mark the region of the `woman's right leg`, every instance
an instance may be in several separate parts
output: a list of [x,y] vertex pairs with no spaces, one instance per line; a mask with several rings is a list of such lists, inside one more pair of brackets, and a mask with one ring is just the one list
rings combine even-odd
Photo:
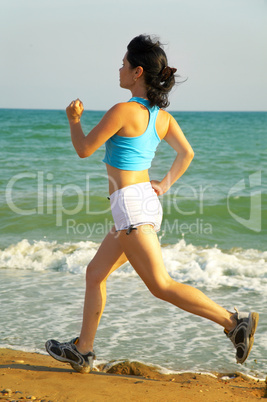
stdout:
[[78,343],[75,345],[80,353],[85,354],[93,350],[93,345],[96,332],[105,306],[106,298],[106,281],[109,275],[127,261],[127,258],[122,249],[116,232],[114,226],[107,235],[102,243],[95,256],[89,264],[87,268],[86,277],[86,289],[83,316],[83,321]]

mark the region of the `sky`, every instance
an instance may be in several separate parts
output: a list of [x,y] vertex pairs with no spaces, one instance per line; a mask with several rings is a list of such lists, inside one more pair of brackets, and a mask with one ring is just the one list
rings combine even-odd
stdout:
[[130,99],[130,92],[119,87],[119,69],[128,44],[132,38],[140,34],[157,35],[163,44],[171,67],[176,67],[179,74],[186,82],[176,86],[170,96],[170,111],[267,111],[267,0],[7,0],[0,0],[0,108],[53,109],[64,109],[73,99],[80,98],[83,102],[86,110],[107,110],[116,103]]

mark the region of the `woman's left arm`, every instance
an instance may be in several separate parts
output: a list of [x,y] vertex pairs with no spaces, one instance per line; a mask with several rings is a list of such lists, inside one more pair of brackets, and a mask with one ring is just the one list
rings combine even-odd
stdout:
[[98,124],[86,136],[83,132],[80,121],[82,114],[84,110],[83,105],[81,101],[77,99],[77,100],[72,102],[66,109],[67,116],[69,121],[72,142],[75,149],[79,157],[83,158],[87,157],[91,155],[113,135],[119,131],[122,127],[121,115],[121,106],[122,105],[118,104],[114,106],[106,113]]
[[178,153],[169,171],[166,175],[160,182],[153,180],[151,182],[152,186],[158,195],[161,195],[167,192],[172,185],[183,175],[189,166],[194,156],[193,150],[175,119],[170,114],[169,127],[167,133],[163,139]]

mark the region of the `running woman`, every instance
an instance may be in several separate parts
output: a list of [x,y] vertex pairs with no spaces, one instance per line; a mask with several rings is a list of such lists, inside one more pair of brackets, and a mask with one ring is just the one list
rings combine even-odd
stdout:
[[[109,178],[109,189],[111,209],[115,225],[106,236],[96,254],[87,267],[85,296],[82,328],[79,336],[68,342],[61,343],[55,340],[46,341],[47,352],[54,358],[60,361],[69,363],[78,372],[85,373],[91,370],[95,357],[93,346],[96,333],[106,302],[106,281],[110,274],[128,260],[153,295],[191,313],[215,322],[224,328],[224,332],[233,343],[236,349],[236,361],[241,364],[247,359],[254,341],[254,335],[258,321],[258,314],[254,312],[230,312],[210,299],[198,289],[182,283],[175,282],[168,273],[164,265],[160,244],[156,233],[160,228],[162,217],[162,209],[158,196],[166,193],[170,188],[185,172],[193,159],[194,153],[178,124],[171,114],[164,110],[168,105],[168,95],[175,83],[175,68],[169,67],[166,55],[159,41],[145,35],[141,35],[134,38],[129,44],[120,69],[120,87],[130,90],[132,97],[128,102],[118,103],[110,109],[87,136],[83,132],[80,121],[84,108],[82,102],[78,99],[71,102],[66,111],[69,122],[73,145],[78,155],[82,158],[89,157],[104,144],[106,148],[104,160]],[[177,154],[170,169],[160,181],[150,179],[148,170],[158,145],[164,139]]]

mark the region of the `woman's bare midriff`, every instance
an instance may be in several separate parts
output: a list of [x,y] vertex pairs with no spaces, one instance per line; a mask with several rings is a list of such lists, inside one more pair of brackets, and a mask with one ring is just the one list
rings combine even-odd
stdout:
[[106,164],[109,182],[109,194],[111,194],[115,191],[124,187],[135,184],[144,182],[148,182],[150,181],[149,177],[148,170],[138,171],[131,171],[121,170],[119,169]]

